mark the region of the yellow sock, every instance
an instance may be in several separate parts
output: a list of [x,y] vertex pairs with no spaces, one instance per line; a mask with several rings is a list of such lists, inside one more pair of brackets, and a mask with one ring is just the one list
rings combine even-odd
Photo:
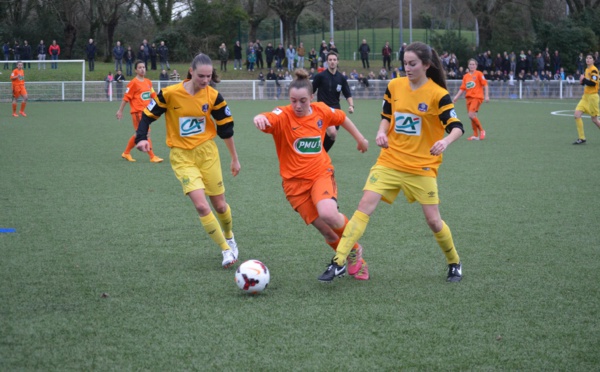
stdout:
[[224,235],[226,239],[230,239],[233,237],[232,226],[232,217],[231,210],[229,205],[227,205],[227,210],[222,214],[217,213],[217,217],[223,230]]
[[227,244],[219,223],[212,212],[205,216],[200,218],[201,223],[211,239],[223,250],[229,249],[228,243]]
[[581,118],[577,118],[576,120],[575,118],[577,130],[579,139],[585,140],[584,127],[583,121]]
[[364,213],[357,210],[351,219],[347,224],[337,248],[336,254],[333,260],[340,266],[346,263],[346,259],[355,243],[361,238],[368,224],[370,217]]
[[448,264],[455,263],[459,263],[460,259],[456,250],[454,244],[451,232],[449,228],[444,221],[442,221],[443,225],[442,230],[434,234],[436,240],[446,257]]

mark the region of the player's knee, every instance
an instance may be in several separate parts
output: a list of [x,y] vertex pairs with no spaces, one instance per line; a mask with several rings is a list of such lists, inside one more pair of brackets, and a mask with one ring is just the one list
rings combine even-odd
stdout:
[[443,224],[441,218],[436,216],[426,216],[426,221],[428,225],[433,232],[439,232],[443,228]]
[[333,227],[339,225],[339,219],[340,221],[339,213],[336,208],[336,210],[330,210],[320,211],[319,216],[328,226]]
[[199,203],[194,205],[199,215],[203,217],[206,216],[211,213],[211,211],[210,206],[206,203]]

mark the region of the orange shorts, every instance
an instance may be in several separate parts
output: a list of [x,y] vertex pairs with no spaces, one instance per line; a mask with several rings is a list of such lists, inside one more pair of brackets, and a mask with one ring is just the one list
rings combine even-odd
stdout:
[[319,201],[326,199],[332,199],[337,200],[337,187],[334,176],[333,170],[328,170],[329,174],[315,180],[304,180],[296,179],[283,181],[283,188],[287,199],[295,211],[298,212],[307,225],[313,223],[318,217],[318,212],[316,206]]
[[[140,120],[141,121],[143,113],[143,111],[139,111],[141,112],[131,113],[132,121],[133,126],[135,131],[137,131],[139,124]],[[148,135],[150,132],[150,126],[148,129]]]
[[20,86],[13,87],[13,97],[16,98],[20,97],[21,96],[25,96],[28,94],[24,85],[22,85]]
[[480,107],[483,102],[483,99],[480,99],[470,98],[466,100],[467,111],[470,112],[478,112],[478,111]]

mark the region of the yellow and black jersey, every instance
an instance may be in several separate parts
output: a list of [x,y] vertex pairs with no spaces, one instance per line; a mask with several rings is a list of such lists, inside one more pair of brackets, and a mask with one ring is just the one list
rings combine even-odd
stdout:
[[444,131],[449,132],[454,128],[460,128],[464,132],[463,127],[455,112],[453,103],[448,91],[438,85],[430,79],[427,83],[415,90],[410,87],[409,79],[404,77],[391,80],[384,95],[382,117],[390,122],[388,133],[388,148],[382,148],[378,159],[377,164],[404,172],[435,177],[439,166],[442,161],[442,156],[434,156],[430,154],[430,150],[434,143],[444,138]]
[[189,79],[182,82],[162,89],[146,108],[137,131],[136,143],[147,138],[147,132],[150,124],[164,114],[166,123],[166,146],[187,149],[192,149],[204,142],[213,138],[217,135],[222,138],[228,138],[233,136],[233,118],[227,103],[217,90],[209,86],[199,91],[193,96],[186,91],[183,85]]
[[584,94],[597,94],[599,90],[599,72],[597,68],[593,65],[589,66],[591,67],[586,68],[584,75],[583,86],[584,84]]

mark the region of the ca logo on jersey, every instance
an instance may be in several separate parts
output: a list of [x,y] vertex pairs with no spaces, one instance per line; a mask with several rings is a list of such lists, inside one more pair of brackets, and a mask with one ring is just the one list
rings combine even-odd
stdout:
[[422,123],[422,119],[418,116],[408,113],[403,113],[395,112],[395,124],[394,129],[396,133],[401,133],[409,135],[419,136],[421,133]]
[[187,137],[202,133],[204,133],[206,124],[206,117],[179,117],[180,135],[182,137]]
[[306,138],[300,138],[295,141],[293,145],[296,152],[300,154],[316,154],[321,152],[321,137],[308,137]]

